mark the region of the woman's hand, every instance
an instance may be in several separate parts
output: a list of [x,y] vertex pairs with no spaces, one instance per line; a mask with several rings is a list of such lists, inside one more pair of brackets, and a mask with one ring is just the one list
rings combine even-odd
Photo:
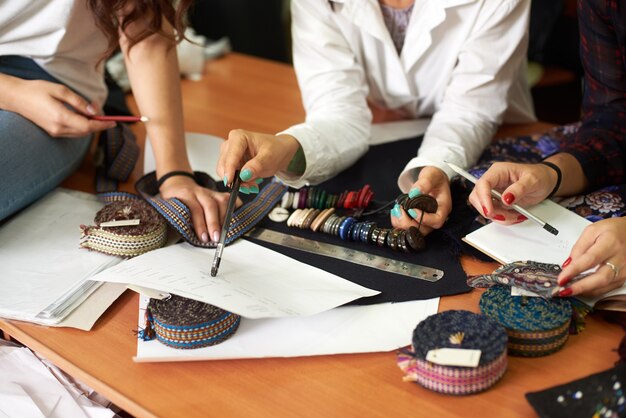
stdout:
[[562,290],[558,295],[563,296],[581,295],[592,296],[597,296],[622,286],[626,280],[626,218],[621,217],[602,220],[587,226],[573,247],[569,257],[563,264],[563,269],[558,278],[559,286],[566,286],[574,276],[598,266],[597,271],[581,280]]
[[391,222],[394,228],[398,228],[407,229],[412,226],[417,227],[419,224],[420,232],[424,235],[429,233],[434,229],[438,229],[442,227],[452,209],[452,203],[449,180],[446,174],[440,169],[435,167],[428,166],[421,169],[417,180],[409,192],[409,197],[415,197],[421,194],[430,195],[437,201],[438,207],[436,213],[431,213],[423,212],[418,209],[409,209],[407,214],[399,205],[394,206],[391,212]]
[[80,96],[64,85],[41,80],[28,80],[7,76],[2,76],[0,87],[7,81],[7,77],[11,77],[12,85],[9,93],[4,93],[0,100],[2,108],[19,114],[37,125],[53,137],[83,137],[95,132],[115,127],[115,122],[108,122],[92,120],[86,117],[97,113],[97,109]]
[[265,177],[270,177],[280,171],[286,171],[290,163],[300,146],[297,140],[289,135],[276,135],[257,133],[239,129],[230,132],[228,138],[221,146],[220,156],[217,166],[217,174],[223,178],[225,184],[231,184],[236,169],[241,169],[240,175],[242,187],[247,187],[259,191],[254,180]]
[[[501,223],[508,224],[521,222],[525,220],[524,216],[506,207],[515,203],[521,206],[533,205],[545,199],[553,189],[557,180],[555,171],[549,167],[541,164],[494,163],[477,182],[469,197],[470,203],[485,217]],[[498,201],[494,201],[490,193],[492,189],[502,192],[504,205]]]
[[[177,198],[183,202],[191,210],[191,217],[195,233],[203,242],[207,242],[211,241],[215,242],[219,241],[220,233],[224,221],[229,194],[213,191],[197,185],[193,179],[182,176],[175,176],[168,179],[161,185],[160,190],[161,197],[166,199]],[[237,206],[241,205],[241,201],[237,201]]]

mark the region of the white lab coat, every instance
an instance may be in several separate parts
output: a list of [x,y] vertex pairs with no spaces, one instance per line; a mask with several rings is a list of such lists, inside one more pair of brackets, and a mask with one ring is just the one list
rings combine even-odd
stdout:
[[527,123],[535,120],[531,99],[526,80],[526,57],[530,0],[416,0],[401,53],[397,53],[385,23],[377,0],[335,0],[333,10],[327,0],[292,0],[293,60],[307,115],[305,123],[293,126],[283,132],[294,136],[301,143],[306,159],[306,170],[302,177],[291,177],[285,173],[278,173],[282,180],[295,187],[322,182],[350,166],[368,150],[372,116],[367,103],[368,99],[384,107],[400,110],[412,118],[433,117],[416,156],[407,164],[398,181],[399,188],[406,193],[416,179],[418,166],[438,166],[451,177],[455,174],[443,161],[449,161],[466,168],[474,164],[491,139],[500,123]]

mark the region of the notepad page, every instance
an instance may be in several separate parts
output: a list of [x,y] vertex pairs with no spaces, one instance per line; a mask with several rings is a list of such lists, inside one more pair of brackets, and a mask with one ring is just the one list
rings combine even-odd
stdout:
[[467,235],[463,240],[503,264],[518,261],[530,260],[561,265],[567,258],[573,246],[584,230],[591,222],[584,218],[550,200],[546,200],[528,210],[535,215],[556,228],[560,232],[556,236],[545,230],[535,222],[528,220],[518,224],[506,226],[493,222]]

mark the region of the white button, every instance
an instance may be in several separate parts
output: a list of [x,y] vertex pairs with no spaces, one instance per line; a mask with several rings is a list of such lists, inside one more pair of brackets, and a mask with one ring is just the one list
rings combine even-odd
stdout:
[[270,211],[269,216],[268,214],[269,219],[275,222],[282,222],[286,221],[289,217],[290,214],[288,210],[284,208],[278,206],[276,207]]

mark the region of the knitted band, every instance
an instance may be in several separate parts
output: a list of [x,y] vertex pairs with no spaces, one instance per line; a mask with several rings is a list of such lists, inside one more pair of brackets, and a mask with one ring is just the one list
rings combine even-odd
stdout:
[[172,171],[167,173],[160,177],[157,181],[157,188],[159,188],[160,190],[161,185],[168,179],[175,176],[185,176],[191,178],[195,181],[195,177],[194,173],[192,173],[184,171]]
[[548,198],[552,197],[558,190],[560,187],[562,179],[562,173],[560,169],[556,164],[550,162],[544,161],[542,161],[538,163],[547,166],[551,168],[556,172],[557,176],[557,181],[553,189],[547,197]]

